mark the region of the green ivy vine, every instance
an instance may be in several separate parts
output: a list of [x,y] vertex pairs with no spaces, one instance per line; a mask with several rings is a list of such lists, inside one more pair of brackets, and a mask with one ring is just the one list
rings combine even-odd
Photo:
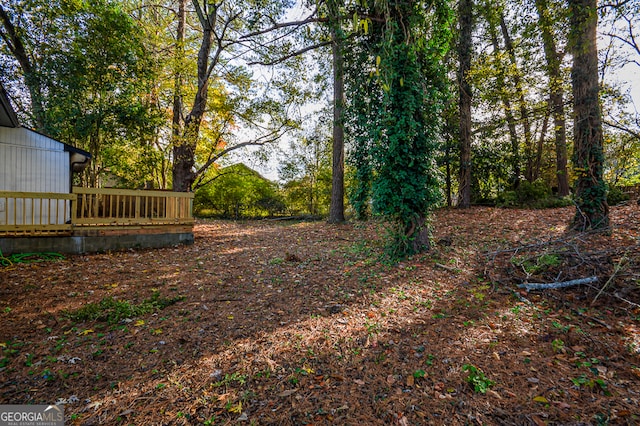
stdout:
[[389,253],[397,258],[429,249],[429,211],[441,201],[440,179],[435,160],[435,153],[441,141],[441,113],[448,95],[443,60],[449,46],[453,14],[447,1],[419,1],[415,2],[382,2],[367,13],[373,17],[368,34],[360,36],[347,73],[347,92],[349,100],[346,115],[347,130],[350,143],[350,163],[355,169],[355,184],[350,196],[357,217],[366,217],[370,205],[373,214],[382,216],[390,225]]

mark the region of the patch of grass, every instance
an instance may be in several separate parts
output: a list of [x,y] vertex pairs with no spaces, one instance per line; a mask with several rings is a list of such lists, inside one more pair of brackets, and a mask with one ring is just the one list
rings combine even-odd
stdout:
[[212,387],[219,387],[228,385],[235,382],[241,385],[246,384],[247,376],[237,372],[235,372],[231,374],[225,374],[224,378],[217,382],[212,384]]
[[185,299],[184,295],[171,298],[161,297],[159,292],[154,292],[151,298],[145,300],[138,304],[125,300],[118,300],[111,297],[107,297],[96,303],[90,303],[75,311],[64,311],[63,315],[67,318],[74,322],[103,321],[110,324],[114,324],[119,322],[126,318],[131,318],[160,310]]
[[566,351],[565,350],[565,344],[563,340],[559,339],[554,339],[552,342],[552,347],[553,351],[557,353]]
[[346,248],[345,258],[346,254],[353,255],[361,257],[368,257],[372,256],[373,252],[372,248],[370,246],[367,241],[363,240],[356,242],[350,246]]
[[512,258],[511,261],[514,266],[521,267],[527,274],[531,275],[546,271],[550,268],[559,266],[561,263],[559,256],[552,254],[543,254],[538,257],[533,259],[528,257],[520,258]]

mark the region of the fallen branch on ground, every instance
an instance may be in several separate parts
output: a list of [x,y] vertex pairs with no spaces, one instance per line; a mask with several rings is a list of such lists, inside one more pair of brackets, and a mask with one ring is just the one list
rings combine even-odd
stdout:
[[451,272],[455,273],[459,273],[460,271],[460,269],[459,268],[447,266],[439,263],[435,263],[434,266],[438,267]]
[[269,221],[290,221],[294,220],[313,221],[317,221],[322,220],[322,217],[318,215],[299,215],[295,216],[278,217],[270,218],[266,218],[262,220]]
[[523,288],[527,290],[537,290],[554,289],[567,287],[586,284],[590,284],[599,281],[596,276],[591,277],[573,280],[563,282],[547,283],[549,284],[541,283],[530,283],[522,284],[518,285],[519,288]]
[[591,302],[591,306],[593,306],[597,300],[604,291],[607,286],[611,283],[619,272],[625,268],[629,263],[629,259],[626,253],[619,262],[615,265],[614,272]]

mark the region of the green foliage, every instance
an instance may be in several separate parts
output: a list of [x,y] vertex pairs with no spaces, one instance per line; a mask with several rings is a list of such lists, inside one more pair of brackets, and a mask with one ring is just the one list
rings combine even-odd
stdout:
[[414,371],[413,376],[414,378],[419,379],[425,378],[427,374],[426,373],[424,370],[420,369]]
[[586,374],[583,374],[575,378],[571,378],[571,382],[577,387],[586,387],[593,390],[600,390],[606,395],[611,395],[607,388],[607,384],[604,380],[599,378],[591,379],[587,378]]
[[241,385],[245,384],[248,377],[247,375],[242,374],[238,372],[235,372],[231,374],[225,374],[223,379],[212,384],[212,387],[217,387],[228,386],[234,383]]
[[160,118],[140,94],[149,91],[154,69],[144,48],[141,32],[125,11],[116,3],[108,0],[85,2],[74,14],[64,17],[78,23],[64,49],[65,54],[56,56],[56,61],[47,70],[48,95],[46,99],[46,115],[45,132],[86,150],[92,154],[92,161],[87,171],[87,181],[93,185],[97,183],[98,175],[108,169],[112,177],[121,178],[121,186],[143,186],[150,178],[150,166],[152,138]]
[[272,216],[282,213],[286,207],[276,184],[264,178],[248,167],[241,163],[218,170],[211,182],[196,191],[194,201],[194,214],[198,216],[213,216],[237,219],[243,218]]
[[614,185],[613,187],[609,187],[607,194],[607,201],[608,205],[614,206],[622,203],[629,200],[630,198],[629,194],[625,193],[623,189]]
[[572,205],[573,201],[568,197],[564,198],[553,196],[551,188],[543,180],[537,180],[532,183],[525,181],[520,182],[518,188],[514,190],[500,192],[495,201],[497,206],[502,207],[546,208],[563,207]]
[[554,339],[552,342],[552,348],[555,353],[558,353],[566,351],[565,347],[565,343],[563,340],[559,339]]
[[486,377],[483,371],[473,365],[469,364],[464,364],[462,370],[469,373],[466,379],[467,382],[471,384],[475,392],[485,394],[495,383]]
[[512,258],[511,261],[514,266],[520,267],[524,269],[527,274],[535,274],[546,271],[550,268],[559,266],[561,264],[561,260],[558,255],[552,254],[544,254],[540,256],[533,259],[525,257],[526,258]]
[[328,132],[329,121],[322,116],[318,123],[311,133],[301,137],[299,142],[291,144],[287,153],[282,156],[287,158],[281,164],[279,171],[279,178],[285,182],[282,186],[287,208],[290,214],[307,213],[314,215],[327,215],[330,202],[332,181],[331,160],[331,140],[325,136]]
[[429,247],[426,214],[440,201],[439,178],[434,155],[440,141],[440,116],[446,96],[443,74],[442,57],[448,47],[451,12],[445,1],[428,3],[435,8],[433,14],[425,15],[422,9],[425,5],[420,2],[414,4],[385,4],[370,12],[384,16],[384,23],[373,27],[367,35],[360,37],[358,54],[362,60],[375,64],[375,70],[368,75],[357,69],[348,70],[348,92],[353,96],[347,108],[347,128],[356,132],[351,138],[354,147],[351,163],[355,168],[356,185],[350,192],[352,203],[357,217],[366,217],[368,208],[368,196],[371,195],[373,213],[381,215],[388,221],[391,235],[388,251],[394,258],[424,250]]
[[107,297],[96,303],[90,303],[75,311],[64,311],[64,316],[75,322],[98,321],[102,321],[111,324],[115,324],[126,318],[132,318],[163,309],[180,301],[184,300],[184,296],[179,296],[171,298],[161,297],[159,292],[154,292],[150,298],[145,300],[138,304],[125,300],[118,300],[111,297]]

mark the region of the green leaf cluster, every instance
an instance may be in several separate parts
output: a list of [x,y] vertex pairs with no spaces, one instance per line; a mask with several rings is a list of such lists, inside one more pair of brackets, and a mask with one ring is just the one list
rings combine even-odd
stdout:
[[495,382],[487,378],[482,370],[475,366],[470,364],[465,364],[461,370],[469,373],[466,379],[467,382],[471,384],[475,392],[485,394],[495,383]]

